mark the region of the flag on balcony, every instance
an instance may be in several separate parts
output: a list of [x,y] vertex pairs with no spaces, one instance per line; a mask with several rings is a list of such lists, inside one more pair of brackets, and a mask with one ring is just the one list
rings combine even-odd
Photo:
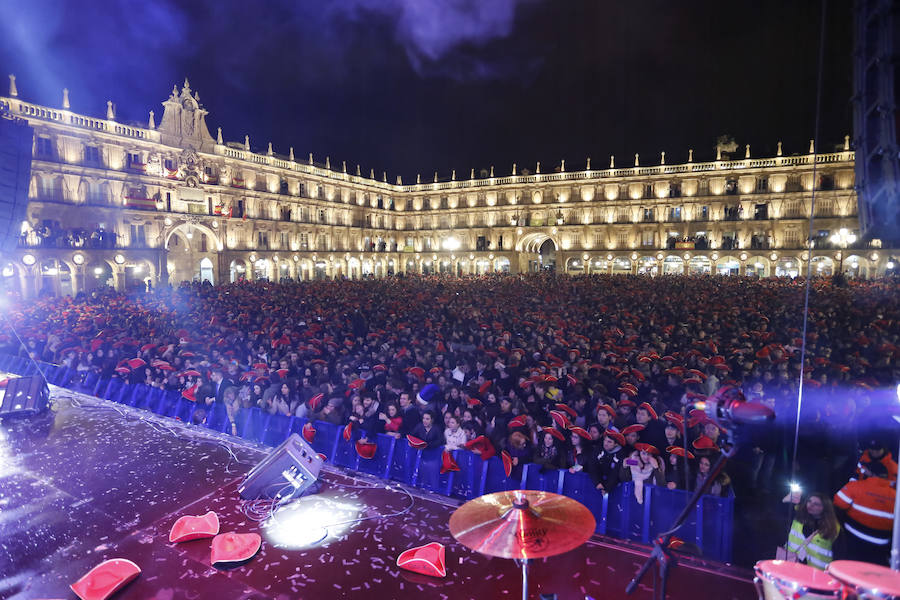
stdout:
[[156,210],[156,200],[151,198],[141,197],[125,196],[125,206],[128,208],[133,208],[147,210]]

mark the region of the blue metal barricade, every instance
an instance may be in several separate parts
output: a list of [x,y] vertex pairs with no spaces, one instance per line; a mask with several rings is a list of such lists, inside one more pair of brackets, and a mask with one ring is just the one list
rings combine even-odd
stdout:
[[449,495],[455,471],[441,472],[443,462],[442,460],[444,449],[442,446],[435,448],[428,448],[421,451],[421,455],[413,479],[413,485],[431,491],[445,495]]
[[413,483],[420,456],[420,451],[412,448],[404,438],[399,438],[394,445],[394,450],[389,470],[390,478],[404,483],[411,484]]
[[370,442],[375,442],[377,446],[375,454],[372,459],[360,459],[356,470],[386,479],[390,477],[390,467],[394,452],[395,444],[406,443],[403,441],[399,441],[395,438],[386,434],[377,434],[374,438],[370,437],[368,438]]
[[452,453],[460,469],[454,476],[450,492],[452,496],[466,500],[480,496],[484,487],[487,464],[480,456],[467,450],[457,450]]

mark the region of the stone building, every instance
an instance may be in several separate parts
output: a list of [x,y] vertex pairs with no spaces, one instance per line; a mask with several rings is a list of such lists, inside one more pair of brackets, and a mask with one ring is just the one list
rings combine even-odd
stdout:
[[[327,160],[323,164],[273,152],[253,153],[249,141],[224,143],[221,128],[211,136],[206,111],[187,80],[166,98],[159,123],[151,110],[147,127],[119,123],[110,102],[104,119],[71,111],[67,90],[58,109],[22,101],[11,75],[9,95],[0,97],[0,106],[35,129],[29,204],[16,254],[3,258],[0,284],[29,296],[39,293],[71,294],[109,284],[119,289],[202,279],[217,283],[244,278],[292,279],[381,277],[399,273],[475,274],[495,271],[524,272],[547,268],[569,273],[696,274],[752,274],[765,277],[803,275],[811,259],[814,274],[825,276],[840,268],[855,277],[872,277],[894,268],[895,250],[852,237],[858,228],[853,152],[846,137],[842,150],[817,153],[813,141],[805,154],[773,157],[751,158],[749,146],[737,158],[720,156],[713,162],[694,162],[691,150],[683,163],[668,164],[664,152],[654,166],[642,166],[636,154],[632,165],[597,168],[588,162],[570,171],[563,160],[548,170],[507,168],[504,175],[491,170],[408,185]],[[809,215],[815,198],[812,243]],[[844,229],[844,241],[831,240]]]

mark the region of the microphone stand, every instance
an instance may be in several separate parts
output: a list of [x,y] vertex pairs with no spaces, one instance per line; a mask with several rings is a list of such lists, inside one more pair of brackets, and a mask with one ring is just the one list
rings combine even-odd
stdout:
[[[657,566],[657,576],[654,580],[653,599],[666,600],[666,588],[670,567],[676,566],[677,562],[668,546],[672,537],[684,524],[702,496],[706,493],[722,471],[729,458],[734,455],[737,446],[726,441],[717,460],[710,470],[708,475],[700,487],[696,489],[681,512],[676,518],[671,528],[657,537],[650,555],[627,586],[625,592],[629,595],[633,593],[649,570],[655,565]],[[698,528],[703,525],[697,523]]]

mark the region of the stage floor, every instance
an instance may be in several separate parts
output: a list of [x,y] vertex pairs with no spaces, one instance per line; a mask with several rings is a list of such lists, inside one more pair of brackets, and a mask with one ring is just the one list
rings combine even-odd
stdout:
[[[73,598],[67,586],[105,558],[128,558],[142,567],[140,577],[116,595],[115,599],[264,599],[385,598],[448,599],[521,598],[521,573],[512,561],[481,556],[454,542],[446,525],[458,501],[409,488],[412,498],[395,484],[329,467],[320,477],[320,492],[281,510],[267,526],[248,517],[235,490],[243,475],[269,451],[235,438],[184,425],[149,413],[54,388],[55,411],[38,417],[0,423],[0,598]],[[534,562],[530,572],[532,598],[541,593],[556,593],[560,599],[625,598],[623,589],[647,554],[644,547],[596,537],[582,547],[560,556]],[[258,532],[263,538],[262,550],[250,561],[230,570],[210,566],[210,539],[170,545],[167,534],[178,516],[203,514],[210,509],[218,512],[222,532]],[[671,574],[668,598],[756,599],[749,571],[687,559]],[[400,551],[435,540],[447,546],[447,578],[435,579],[402,571],[394,565]],[[348,525],[344,521],[402,511],[413,504],[402,516],[371,519]],[[323,525],[332,525],[325,541],[307,545]],[[632,598],[651,598],[650,588],[644,585]]]

